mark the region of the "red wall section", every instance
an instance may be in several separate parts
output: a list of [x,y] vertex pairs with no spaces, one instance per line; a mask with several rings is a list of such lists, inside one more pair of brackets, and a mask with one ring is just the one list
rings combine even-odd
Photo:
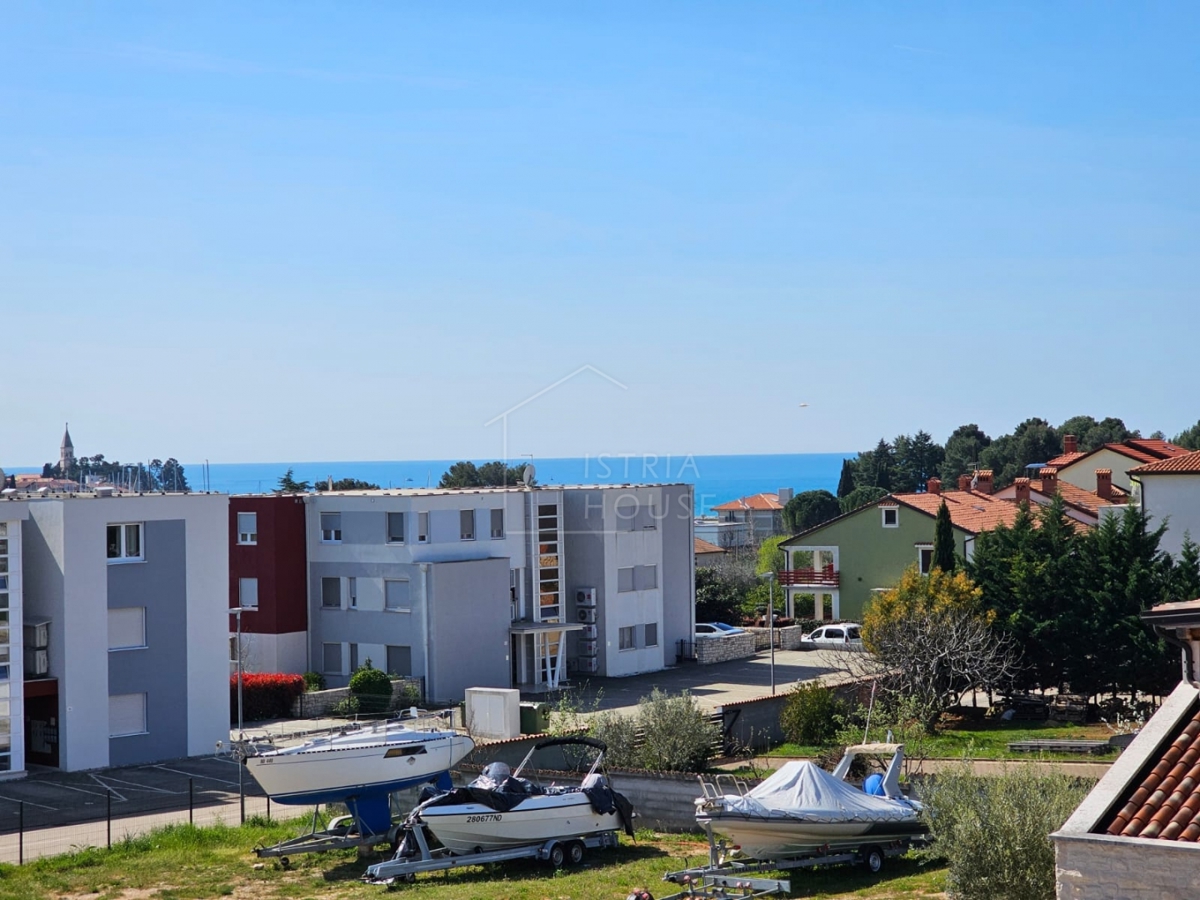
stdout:
[[[305,527],[305,504],[301,498],[287,495],[272,496],[231,496],[229,507],[229,541],[230,609],[239,606],[239,579],[258,578],[258,610],[243,613],[242,630],[247,633],[278,634],[307,630],[307,573]],[[257,512],[257,545],[238,545],[237,512]],[[230,615],[230,632],[236,630],[236,618]]]

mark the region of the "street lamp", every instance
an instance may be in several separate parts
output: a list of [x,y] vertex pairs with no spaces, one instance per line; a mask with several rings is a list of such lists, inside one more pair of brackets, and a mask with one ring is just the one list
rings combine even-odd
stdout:
[[[240,606],[229,610],[230,614],[236,616],[237,623],[236,632],[237,689],[238,711],[238,741],[244,740],[243,724],[243,658],[241,638],[242,634],[242,614],[245,608]],[[240,823],[245,824],[244,781],[244,764],[243,760],[238,760],[238,776],[240,811]]]
[[773,606],[773,586],[777,577],[773,571],[768,571],[759,576],[768,582],[769,588],[769,605],[768,612],[770,647],[770,678],[772,695],[776,694],[775,669],[774,617]]

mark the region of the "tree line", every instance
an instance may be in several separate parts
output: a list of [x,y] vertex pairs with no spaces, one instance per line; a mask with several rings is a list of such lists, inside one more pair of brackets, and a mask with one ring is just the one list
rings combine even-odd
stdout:
[[166,460],[153,459],[146,463],[141,462],[130,464],[106,460],[102,453],[90,457],[84,456],[78,458],[64,470],[60,463],[44,464],[41,477],[77,481],[94,477],[134,491],[149,492],[165,491],[170,492],[186,492],[190,490],[183,466],[173,457]]

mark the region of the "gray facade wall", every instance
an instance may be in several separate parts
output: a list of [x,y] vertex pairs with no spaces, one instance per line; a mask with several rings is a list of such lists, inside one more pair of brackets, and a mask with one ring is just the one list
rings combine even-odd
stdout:
[[680,641],[693,641],[695,628],[695,575],[693,494],[694,488],[690,485],[663,486],[664,516],[660,529],[662,533],[662,571],[663,637],[664,665],[674,665]]
[[[600,599],[597,611],[597,628],[600,635],[606,632],[606,606],[603,601],[610,589],[615,591],[615,585],[608,585],[606,577],[606,526],[603,491],[568,490],[563,494],[564,556],[566,564],[564,571],[566,606],[564,612],[566,622],[575,623],[579,622],[576,592],[585,586],[595,588]],[[568,658],[578,657],[579,632],[572,632],[567,637]]]
[[456,702],[463,697],[467,687],[508,687],[511,682],[510,638],[509,564],[507,558],[428,564],[429,632],[429,675],[426,687],[429,698]]
[[130,565],[112,565],[107,568],[107,608],[144,607],[145,613],[146,648],[108,652],[109,695],[146,692],[146,734],[109,738],[109,764],[119,766],[188,756],[187,627],[187,576],[186,523],[182,520],[146,521],[144,526],[146,562]]

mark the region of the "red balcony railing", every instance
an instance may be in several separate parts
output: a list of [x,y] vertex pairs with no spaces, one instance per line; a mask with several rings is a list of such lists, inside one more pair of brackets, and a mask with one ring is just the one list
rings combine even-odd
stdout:
[[781,585],[806,586],[839,587],[840,583],[840,573],[831,567],[819,569],[807,568],[779,572],[778,581]]

